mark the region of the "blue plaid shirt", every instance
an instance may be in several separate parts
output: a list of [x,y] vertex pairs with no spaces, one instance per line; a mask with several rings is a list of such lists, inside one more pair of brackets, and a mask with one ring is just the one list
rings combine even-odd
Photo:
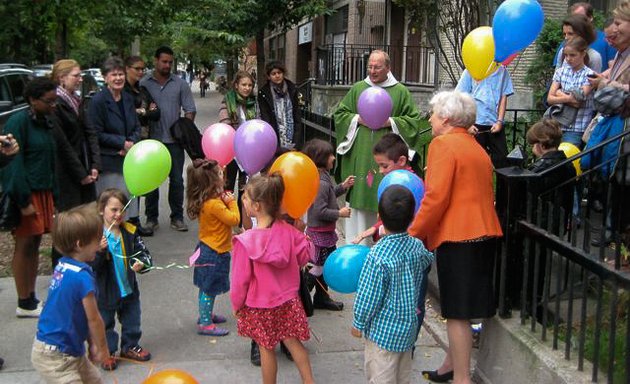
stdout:
[[357,293],[355,298],[353,327],[363,332],[363,336],[385,350],[393,352],[404,352],[410,350],[415,343],[418,324],[417,303],[424,270],[432,263],[434,255],[426,249],[421,241],[404,233],[386,235],[370,250],[360,276]]
[[[586,85],[590,85],[587,78],[588,74],[594,73],[590,68],[585,65],[579,71],[575,71],[565,62],[560,68],[556,69],[552,81],[560,83],[560,89],[567,93],[581,88]],[[561,127],[563,131],[579,132],[584,132],[586,128],[592,120],[594,111],[593,98],[593,91],[587,96],[582,108],[578,109],[574,124],[571,126],[563,126]]]

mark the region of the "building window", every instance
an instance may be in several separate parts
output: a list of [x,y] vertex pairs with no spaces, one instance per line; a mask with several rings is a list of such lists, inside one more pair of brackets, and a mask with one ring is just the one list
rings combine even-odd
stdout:
[[285,40],[285,34],[279,34],[269,39],[269,59],[284,62],[286,57]]

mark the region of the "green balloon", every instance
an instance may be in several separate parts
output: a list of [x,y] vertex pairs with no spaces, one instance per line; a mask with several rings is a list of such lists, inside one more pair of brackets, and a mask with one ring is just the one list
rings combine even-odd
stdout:
[[149,139],[141,141],[134,145],[132,147],[126,155],[123,164],[123,171],[124,179],[128,189],[132,195],[137,196],[144,195],[158,188],[163,181],[167,178],[171,170],[172,162],[170,154],[165,145],[156,140]]

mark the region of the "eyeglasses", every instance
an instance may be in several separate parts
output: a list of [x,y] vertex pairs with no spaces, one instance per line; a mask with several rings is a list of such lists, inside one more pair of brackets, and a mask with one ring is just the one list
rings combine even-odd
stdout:
[[145,67],[132,67],[134,70],[139,71],[144,71],[145,69]]
[[49,100],[41,98],[38,100],[52,107],[56,106],[57,104],[57,100]]

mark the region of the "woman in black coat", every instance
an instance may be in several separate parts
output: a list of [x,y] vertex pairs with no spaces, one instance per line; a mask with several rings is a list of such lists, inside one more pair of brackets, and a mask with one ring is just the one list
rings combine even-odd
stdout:
[[55,111],[55,115],[66,139],[73,150],[73,161],[58,161],[56,167],[59,189],[59,197],[57,201],[57,210],[62,211],[87,203],[95,201],[96,197],[95,184],[99,174],[100,164],[100,154],[97,135],[85,125],[81,111],[81,99],[75,94],[82,82],[80,66],[75,60],[66,59],[57,61],[53,67],[52,79],[57,85],[57,99]]
[[291,149],[300,149],[304,143],[304,134],[301,119],[300,104],[299,99],[300,95],[294,83],[284,77],[286,70],[283,64],[277,61],[273,61],[266,65],[267,83],[258,91],[258,101],[260,113],[260,118],[270,124],[275,131],[278,137],[278,148],[283,147]]

